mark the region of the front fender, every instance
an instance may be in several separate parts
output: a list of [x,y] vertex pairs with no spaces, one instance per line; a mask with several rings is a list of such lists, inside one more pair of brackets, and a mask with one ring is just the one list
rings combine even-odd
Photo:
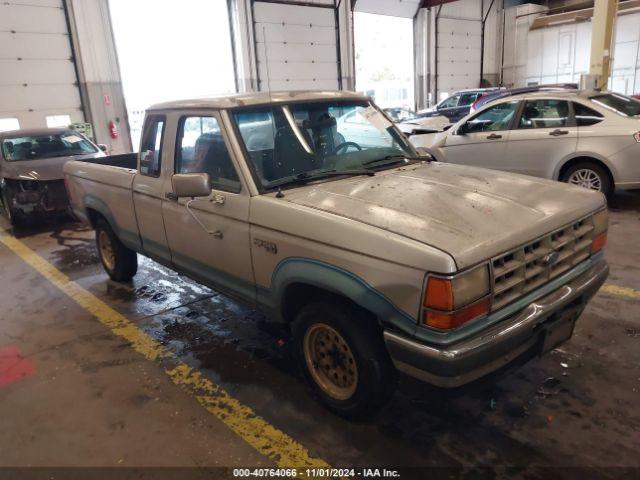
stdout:
[[294,257],[282,260],[276,267],[272,275],[271,288],[262,292],[258,292],[259,297],[262,296],[262,303],[268,303],[273,310],[281,312],[285,299],[285,295],[288,287],[294,284],[304,284],[328,291],[347,298],[363,308],[371,312],[385,325],[391,325],[408,334],[413,334],[417,327],[417,320],[400,309],[387,297],[358,276],[350,272],[330,264],[311,259]]

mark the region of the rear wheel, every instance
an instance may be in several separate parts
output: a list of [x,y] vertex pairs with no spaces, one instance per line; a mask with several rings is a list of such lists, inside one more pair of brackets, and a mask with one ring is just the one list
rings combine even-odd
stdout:
[[577,185],[591,190],[600,191],[608,198],[612,195],[614,188],[613,183],[606,169],[596,163],[587,161],[574,164],[565,171],[561,180],[567,183]]
[[357,419],[372,415],[387,402],[395,390],[397,375],[386,350],[380,330],[374,320],[364,312],[346,303],[336,302],[316,302],[303,307],[297,316],[293,326],[293,331],[298,359],[302,367],[305,378],[320,401],[332,411],[344,417]]
[[96,233],[96,244],[101,262],[105,270],[112,280],[120,282],[127,282],[137,273],[137,256],[136,252],[128,248],[119,240],[106,220],[100,218],[96,223],[95,229]]

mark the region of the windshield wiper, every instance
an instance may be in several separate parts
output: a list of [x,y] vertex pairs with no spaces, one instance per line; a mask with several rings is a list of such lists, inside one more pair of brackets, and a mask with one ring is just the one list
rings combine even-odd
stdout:
[[374,170],[364,169],[352,169],[350,170],[334,170],[318,171],[310,173],[308,172],[303,172],[293,177],[284,178],[270,183],[267,188],[279,187],[291,184],[303,184],[312,181],[333,176],[357,176],[361,175],[374,176],[375,174]]
[[378,163],[387,162],[382,165],[390,165],[406,161],[429,161],[429,157],[415,157],[398,154],[393,155],[388,155],[382,158],[374,159],[363,163],[362,166],[367,166],[372,165]]

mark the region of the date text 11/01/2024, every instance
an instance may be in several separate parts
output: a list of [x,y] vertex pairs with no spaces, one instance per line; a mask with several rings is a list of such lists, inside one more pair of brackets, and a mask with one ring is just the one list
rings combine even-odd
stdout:
[[233,476],[237,478],[259,477],[266,478],[293,478],[297,477],[318,478],[400,478],[400,473],[396,470],[381,468],[363,468],[359,469],[349,468],[316,468],[298,469],[294,468],[286,469],[267,469],[259,468],[257,469],[233,469]]

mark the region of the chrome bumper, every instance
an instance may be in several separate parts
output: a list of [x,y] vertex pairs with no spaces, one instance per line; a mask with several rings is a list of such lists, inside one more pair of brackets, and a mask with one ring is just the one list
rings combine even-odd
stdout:
[[597,291],[607,278],[609,271],[606,261],[601,257],[591,260],[593,264],[584,272],[550,293],[532,302],[513,315],[484,330],[477,334],[453,344],[445,346],[422,343],[390,331],[384,331],[384,339],[391,357],[397,369],[407,374],[432,384],[444,387],[455,387],[467,383],[498,369],[534,347],[542,348],[545,337],[551,327],[569,315],[579,316],[588,301]]

